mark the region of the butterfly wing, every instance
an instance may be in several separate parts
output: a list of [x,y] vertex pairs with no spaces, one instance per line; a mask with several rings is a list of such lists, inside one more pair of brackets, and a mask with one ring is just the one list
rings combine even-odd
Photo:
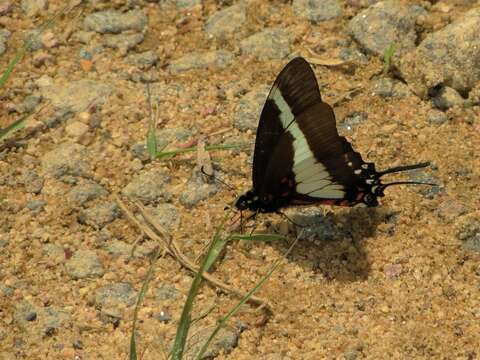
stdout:
[[346,139],[338,134],[333,109],[321,100],[319,89],[313,71],[305,60],[298,58],[288,64],[277,78],[268,97],[261,116],[257,137],[253,170],[254,186],[261,198],[268,202],[275,201],[280,204],[298,204],[321,203],[344,205],[351,205],[363,201],[363,197],[371,185],[367,185],[365,178],[366,170],[375,174],[374,166],[363,161],[359,153],[354,151]]
[[[317,103],[321,102],[320,92],[316,78],[309,64],[302,58],[295,58],[287,64],[277,77],[271,89],[261,113],[258,129],[257,130],[252,172],[253,188],[259,190],[264,188],[268,165],[272,160],[273,153],[276,151],[282,151],[283,147],[279,147],[279,143],[285,131],[293,120],[306,109]],[[277,158],[283,154],[277,154]]]

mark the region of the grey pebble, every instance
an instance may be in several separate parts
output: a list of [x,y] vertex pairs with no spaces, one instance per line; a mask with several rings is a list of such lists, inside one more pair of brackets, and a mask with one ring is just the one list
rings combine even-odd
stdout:
[[103,322],[116,324],[119,320],[123,318],[125,314],[121,309],[126,306],[133,306],[136,302],[137,294],[131,284],[127,283],[114,283],[102,287],[96,290],[95,295],[95,304],[98,309],[100,309],[100,318]]
[[27,45],[27,47],[28,51],[33,52],[37,51],[43,48],[44,46],[40,36],[42,32],[38,29],[32,29],[34,30],[30,30],[25,33],[24,40]]
[[45,200],[33,200],[28,202],[27,201],[26,207],[30,210],[35,214],[37,214],[43,210],[47,203]]
[[370,90],[373,95],[382,97],[386,98],[391,97],[404,97],[408,96],[412,94],[407,85],[397,80],[392,79],[387,77],[382,77],[373,80],[370,84]]
[[143,11],[139,10],[134,10],[124,13],[113,10],[105,10],[107,11],[102,11],[91,14],[85,17],[84,22],[85,29],[94,31],[102,34],[109,33],[117,34],[127,30],[142,31],[145,27],[147,23],[147,18]]
[[350,32],[355,40],[366,50],[375,54],[383,56],[384,50],[394,43],[396,48],[395,54],[403,54],[415,48],[416,35],[415,28],[416,15],[407,7],[403,6],[397,1],[388,0],[380,2],[359,13],[349,22],[348,27]]
[[286,29],[280,28],[267,28],[259,32],[254,34],[240,42],[240,48],[243,54],[253,55],[262,60],[277,59],[282,59],[291,53],[291,45],[292,39],[290,34]]
[[128,184],[123,188],[122,193],[130,198],[139,200],[146,203],[155,202],[161,200],[169,200],[171,197],[171,193],[165,189],[165,185],[170,181],[171,177],[165,170],[159,169],[150,169],[152,170],[147,170],[138,175]]
[[53,128],[66,121],[74,116],[74,112],[68,109],[68,108],[65,108],[61,109],[57,109],[54,113],[53,115],[47,117],[43,120],[47,127],[52,128]]
[[6,29],[0,29],[0,55],[2,55],[6,50],[6,46],[8,39],[11,35],[11,32]]
[[9,243],[9,239],[8,241],[7,239],[2,237],[1,239],[0,237],[0,248],[6,247]]
[[340,129],[344,129],[348,131],[352,131],[355,129],[354,128],[368,120],[368,113],[361,111],[354,111],[341,120],[338,125]]
[[73,188],[68,192],[66,197],[69,202],[76,205],[82,205],[87,202],[103,196],[106,196],[108,193],[102,186],[97,183],[93,181],[86,180],[81,182]]
[[432,110],[428,112],[427,117],[427,121],[431,124],[436,125],[440,125],[448,121],[448,117],[444,112],[437,110]]
[[157,205],[154,207],[150,207],[148,208],[151,214],[159,224],[168,230],[172,230],[178,226],[180,222],[180,215],[176,207],[171,204],[163,203]]
[[248,93],[239,101],[234,113],[234,117],[233,122],[234,127],[240,130],[240,131],[257,130],[259,118],[264,104],[269,92],[270,87],[264,86],[252,91]]
[[145,69],[149,68],[154,65],[159,61],[159,57],[156,52],[149,50],[151,51],[146,51],[141,53],[137,53],[128,55],[125,59],[125,62],[139,67],[140,68]]
[[198,6],[202,4],[202,0],[176,0],[176,7],[180,9],[185,9],[192,8],[196,6]]
[[447,86],[443,86],[437,91],[435,91],[435,95],[432,96],[432,102],[435,107],[441,110],[446,110],[452,107],[457,106],[461,106],[464,102],[464,100],[460,94],[454,89]]
[[211,184],[203,182],[202,176],[198,170],[194,168],[192,175],[190,179],[185,186],[185,189],[180,196],[180,203],[186,207],[191,208],[196,205],[201,201],[204,200],[213,195],[218,191],[218,185],[215,183]]
[[29,113],[33,111],[40,102],[41,102],[42,98],[41,96],[29,95],[25,97],[24,101],[15,107],[16,111],[20,113],[20,114]]
[[95,37],[95,32],[93,31],[84,31],[80,30],[73,33],[70,39],[73,41],[83,44],[89,44],[92,42],[94,35]]
[[292,4],[293,9],[296,15],[307,19],[313,23],[316,23],[333,19],[342,16],[342,8],[340,3],[336,0],[294,0]]
[[73,255],[66,263],[66,266],[65,266],[67,274],[73,279],[96,278],[103,276],[104,272],[104,269],[102,264],[96,255],[95,251],[87,250],[77,250]]
[[480,252],[480,220],[478,219],[472,218],[460,228],[456,235],[458,239],[462,241],[462,245],[465,250]]
[[123,50],[125,52],[133,48],[144,41],[144,35],[141,33],[133,33],[131,34],[123,34],[105,35],[103,39],[103,43],[106,47]]
[[246,5],[243,3],[239,3],[221,10],[214,13],[207,21],[205,25],[205,32],[210,35],[216,37],[226,37],[232,35],[238,34],[242,29],[244,27],[247,20],[246,13]]
[[115,304],[130,306],[134,305],[136,302],[137,294],[133,287],[130,283],[120,282],[103,286],[99,288],[95,291],[95,305],[99,308],[110,305]]
[[31,303],[26,300],[19,302],[15,307],[14,318],[17,324],[20,328],[24,330],[30,326],[29,322],[36,320],[38,315],[37,310]]
[[164,311],[161,311],[161,312],[154,316],[157,320],[163,323],[168,323],[171,319],[171,315],[170,315]]
[[[202,358],[203,359],[209,359],[217,357],[222,352],[228,354],[237,346],[239,337],[237,331],[235,331],[230,328],[222,328],[215,337]],[[188,349],[185,354],[185,358],[189,359],[193,359],[207,339],[209,338],[211,331],[210,327],[203,328],[199,326],[194,326],[191,330],[192,335],[190,341],[191,346]]]
[[233,63],[235,56],[233,53],[225,50],[215,50],[217,51],[197,52],[187,54],[180,58],[172,61],[168,67],[168,70],[173,73],[179,73],[191,70],[205,69],[211,67],[219,69],[223,69],[229,66]]
[[27,333],[27,335],[33,336],[34,333],[38,336],[50,336],[57,330],[63,327],[68,327],[71,323],[71,317],[69,313],[60,308],[51,306],[43,307],[36,306],[26,300],[24,300],[16,304],[14,314],[14,318],[17,325],[21,330]]
[[480,38],[478,30],[480,26],[480,8],[476,7],[452,23],[437,31],[427,35],[415,51],[401,58],[398,66],[403,77],[418,96],[426,98],[430,90],[440,85],[450,87],[464,95],[480,81],[480,50]]
[[367,56],[357,49],[349,47],[347,48],[342,48],[340,51],[339,55],[340,59],[344,60],[345,61],[351,61],[362,64],[367,64],[368,60]]
[[37,15],[39,15],[39,13],[48,9],[48,0],[21,0],[20,6],[23,12],[29,17],[33,17]]
[[64,83],[56,82],[50,85],[40,87],[41,94],[46,99],[50,100],[53,105],[57,108],[75,112],[81,112],[93,105],[102,105],[106,101],[113,91],[112,87],[103,82],[87,79],[83,79]]
[[61,178],[66,175],[89,177],[92,173],[92,165],[87,152],[87,148],[84,146],[79,144],[68,142],[66,142],[59,145],[54,149],[44,155],[41,160],[42,168],[45,173],[57,178]]
[[154,290],[154,294],[156,299],[160,301],[171,300],[177,300],[181,298],[182,297],[182,293],[173,285],[166,283],[162,283]]
[[435,211],[438,216],[446,223],[450,223],[454,221],[459,217],[467,213],[468,209],[464,204],[458,201],[454,200],[445,200],[439,205]]
[[39,176],[35,171],[31,170],[26,170],[22,175],[21,181],[24,185],[25,189],[25,191],[29,193],[38,194],[40,193],[42,189],[44,184],[44,180],[43,177]]
[[121,212],[117,204],[113,202],[107,202],[98,204],[90,208],[82,210],[79,215],[78,219],[80,223],[89,225],[96,229],[100,229],[111,222],[120,217]]
[[320,238],[322,242],[333,241],[338,241],[342,239],[351,239],[351,235],[343,226],[336,223],[333,217],[328,215],[326,216],[321,215],[318,209],[307,209],[303,210],[299,210],[292,214],[291,217],[294,222],[306,226],[303,230],[299,239],[311,241],[316,243]]
[[42,246],[42,255],[47,258],[54,261],[59,263],[64,261],[65,259],[65,251],[63,247],[53,243],[49,243]]

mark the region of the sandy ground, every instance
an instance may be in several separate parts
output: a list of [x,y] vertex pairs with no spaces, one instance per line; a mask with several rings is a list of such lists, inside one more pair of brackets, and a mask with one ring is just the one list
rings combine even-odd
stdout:
[[[181,96],[162,97],[158,129],[186,127],[196,136],[223,130],[220,134],[206,137],[208,144],[254,141],[254,131],[241,132],[232,125],[240,97],[218,98],[218,89],[228,83],[247,91],[269,86],[287,60],[258,60],[254,56],[238,55],[232,65],[223,69],[200,69],[172,75],[166,68],[171,61],[195,50],[219,47],[202,32],[204,21],[221,5],[206,0],[201,8],[180,11],[172,4],[165,6],[139,1],[149,19],[144,41],[130,52],[155,51],[160,59],[155,67],[140,72],[125,63],[121,50],[107,49],[90,64],[81,64],[78,56],[82,43],[65,40],[65,33],[79,30],[84,16],[95,10],[89,5],[59,19],[50,31],[60,44],[39,51],[52,57],[40,65],[35,63],[35,54],[27,54],[2,90],[1,127],[21,116],[8,109],[36,91],[35,82],[44,75],[67,82],[87,78],[108,84],[113,90],[107,102],[99,109],[78,112],[70,119],[51,127],[37,126],[55,111],[49,105],[33,118],[33,133],[22,132],[2,150],[0,160],[0,240],[5,240],[0,250],[0,359],[123,359],[127,357],[133,306],[123,308],[117,326],[103,319],[94,296],[101,286],[126,281],[139,291],[150,262],[144,255],[129,261],[106,251],[103,242],[119,241],[131,245],[139,235],[138,229],[123,216],[98,229],[78,221],[79,211],[91,205],[71,206],[64,199],[72,184],[43,173],[41,162],[45,155],[71,136],[65,127],[83,117],[99,119],[100,127],[90,127],[84,139],[73,139],[91,150],[94,166],[92,177],[111,194],[120,192],[138,172],[157,168],[171,175],[169,202],[176,207],[180,222],[171,232],[191,260],[199,256],[223,217],[225,208],[236,195],[226,187],[189,209],[178,202],[181,192],[188,192],[188,180],[196,163],[196,155],[184,155],[167,161],[142,162],[132,156],[131,146],[144,140],[148,126],[148,110],[144,84],[129,80],[127,75],[142,73],[155,76],[161,84],[184,86]],[[242,329],[236,347],[219,359],[475,359],[480,357],[480,252],[464,248],[456,235],[463,224],[478,216],[480,175],[479,108],[454,107],[446,111],[449,120],[439,125],[426,121],[432,104],[413,95],[399,98],[372,96],[369,90],[370,78],[382,71],[381,59],[371,56],[364,65],[314,66],[325,101],[332,104],[356,87],[361,91],[334,106],[338,122],[355,111],[367,113],[369,118],[350,131],[342,130],[362,157],[381,168],[430,160],[433,166],[425,172],[442,186],[432,197],[423,187],[397,187],[389,189],[377,209],[342,209],[336,208],[290,209],[287,213],[293,216],[309,211],[319,218],[325,216],[340,235],[331,240],[301,241],[258,294],[272,304],[275,313],[269,317],[247,304],[230,322],[231,329]],[[150,290],[140,311],[139,350],[147,349],[143,359],[160,359],[163,345],[171,342],[193,276],[169,256],[159,259],[151,289],[168,282],[181,292],[179,298],[160,300]],[[328,48],[334,41],[348,38],[346,23],[359,9],[349,6],[341,19],[312,24],[295,16],[287,2],[251,1],[247,34],[265,27],[281,24],[294,34],[292,48],[300,54],[310,49]],[[219,279],[243,290],[251,289],[288,247],[288,241],[275,244],[232,244],[214,273]],[[215,166],[222,170],[223,180],[242,193],[250,187],[250,149],[210,153]],[[203,332],[237,302],[236,298],[205,285],[195,308],[196,315],[211,311],[198,325]],[[17,319],[18,307],[25,300],[43,310],[51,306],[67,314],[68,320],[50,332],[36,326],[40,319],[24,322]],[[45,17],[30,17],[16,9],[0,18],[12,32],[7,51],[0,59],[2,70],[20,45],[23,33]],[[66,270],[66,263],[77,250],[93,250],[105,268],[103,276],[73,280]],[[444,1],[451,7],[432,16],[441,25],[461,16],[475,2]],[[45,181],[41,193],[30,193],[22,180],[26,170],[36,170]],[[259,230],[270,224],[269,231],[283,231],[291,227],[280,216],[259,216]],[[45,256],[45,245],[54,243],[65,250],[63,259]],[[33,200],[46,200],[45,208],[36,214],[24,205]],[[162,323],[155,315],[164,310],[172,319]],[[123,1],[96,6],[122,9]],[[235,42],[226,42],[224,48],[236,52]],[[59,7],[60,2],[51,1],[50,13]],[[147,237],[143,242],[151,248],[155,245]],[[288,231],[289,242],[295,238],[294,232]],[[153,85],[155,95],[164,94]]]

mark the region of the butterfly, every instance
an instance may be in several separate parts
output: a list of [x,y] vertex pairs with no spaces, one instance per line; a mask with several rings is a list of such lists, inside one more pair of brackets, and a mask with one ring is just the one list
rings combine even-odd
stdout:
[[278,75],[272,87],[262,110],[256,135],[252,175],[253,188],[239,197],[235,203],[236,209],[265,213],[279,212],[281,208],[297,205],[317,205],[362,206],[373,207],[379,205],[377,197],[383,197],[385,188],[393,185],[408,184],[424,184],[426,183],[401,181],[383,184],[381,178],[386,174],[427,167],[428,162],[411,165],[394,167],[383,171],[376,171],[374,163],[364,162],[360,154],[354,150],[345,137],[339,136],[332,107],[322,100],[319,87],[313,71],[306,59],[298,57],[290,61]]

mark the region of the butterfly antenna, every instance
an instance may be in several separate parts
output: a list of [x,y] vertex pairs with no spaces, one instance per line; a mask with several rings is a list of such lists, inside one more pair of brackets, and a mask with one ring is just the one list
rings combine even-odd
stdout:
[[397,185],[424,185],[435,186],[439,186],[438,184],[422,182],[410,181],[398,181],[400,182],[395,182],[384,184],[383,184],[379,186],[382,192],[388,187],[390,186]]
[[228,189],[234,191],[236,194],[236,189],[235,189],[231,186],[222,180],[214,176],[216,175],[212,174],[208,174],[204,169],[204,166],[202,166],[201,169],[202,174],[203,174],[213,180],[223,185],[228,188]]
[[378,176],[380,177],[386,174],[394,173],[399,172],[416,169],[423,168],[424,168],[430,165],[430,162],[425,162],[421,163],[410,165],[394,167],[383,171],[378,172]]

